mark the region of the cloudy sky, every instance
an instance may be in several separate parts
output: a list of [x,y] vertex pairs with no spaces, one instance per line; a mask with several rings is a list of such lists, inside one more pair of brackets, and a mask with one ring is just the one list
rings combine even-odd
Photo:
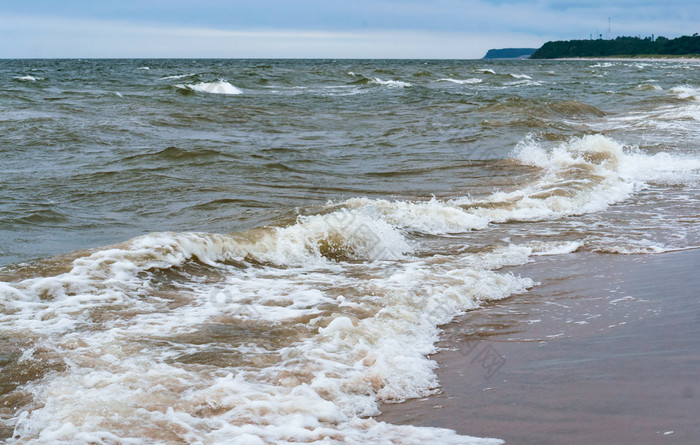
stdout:
[[662,35],[670,38],[700,32],[700,0],[307,0],[124,0],[118,1],[70,0],[0,1],[0,58],[45,57],[125,57],[322,58],[481,58],[489,48],[518,47],[540,47],[545,41],[588,38],[596,33],[612,37],[620,35]]

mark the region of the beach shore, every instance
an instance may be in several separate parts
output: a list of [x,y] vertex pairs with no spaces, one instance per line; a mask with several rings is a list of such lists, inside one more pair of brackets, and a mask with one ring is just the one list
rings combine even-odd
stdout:
[[378,419],[392,423],[449,428],[466,435],[501,438],[512,444],[671,443],[700,443],[700,425],[696,416],[700,409],[700,385],[697,375],[700,364],[700,249],[653,255],[633,256],[580,253],[540,258],[535,262],[509,270],[542,283],[529,292],[466,314],[445,326],[439,352],[432,357],[440,365],[437,371],[441,384],[440,392],[424,399],[384,405]]

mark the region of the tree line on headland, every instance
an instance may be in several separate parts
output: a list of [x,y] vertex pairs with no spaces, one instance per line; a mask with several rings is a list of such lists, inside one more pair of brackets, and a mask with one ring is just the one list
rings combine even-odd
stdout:
[[684,36],[673,39],[662,37],[619,37],[609,40],[598,39],[592,40],[551,41],[546,43],[532,54],[530,58],[535,59],[542,59],[586,57],[626,56],[645,55],[673,55],[677,56],[692,55],[700,55],[700,36],[696,33],[692,36]]

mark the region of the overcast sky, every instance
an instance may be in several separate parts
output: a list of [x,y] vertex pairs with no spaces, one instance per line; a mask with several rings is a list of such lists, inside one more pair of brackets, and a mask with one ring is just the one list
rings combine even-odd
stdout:
[[4,1],[0,1],[0,58],[50,57],[163,57],[280,58],[481,58],[489,48],[518,47],[538,47],[547,41],[588,38],[596,33],[611,37],[622,35],[662,35],[670,38],[700,32],[700,0],[353,0],[349,1],[323,0],[120,0],[110,1],[44,0]]

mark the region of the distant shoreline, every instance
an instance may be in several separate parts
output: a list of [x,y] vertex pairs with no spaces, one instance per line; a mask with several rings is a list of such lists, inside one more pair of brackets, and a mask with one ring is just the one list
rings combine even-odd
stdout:
[[656,56],[652,55],[647,55],[643,56],[607,56],[585,57],[570,57],[550,59],[530,59],[533,60],[548,60],[571,61],[632,61],[630,60],[639,61],[659,61],[682,62],[693,62],[700,61],[700,56],[689,56],[685,57],[673,56],[666,56],[660,55]]
[[629,57],[652,58],[675,58],[698,57],[700,53],[700,36],[696,33],[691,36],[683,36],[671,39],[661,36],[638,37],[620,36],[613,39],[595,39],[560,41],[551,41],[547,42],[534,52],[531,57],[537,59],[551,59],[575,57]]

